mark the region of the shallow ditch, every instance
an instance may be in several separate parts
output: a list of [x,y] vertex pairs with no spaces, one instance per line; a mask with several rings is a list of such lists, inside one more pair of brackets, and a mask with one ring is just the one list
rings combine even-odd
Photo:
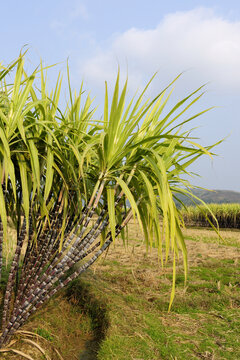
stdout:
[[91,326],[93,333],[93,335],[91,339],[87,341],[85,345],[86,349],[82,353],[79,358],[79,360],[93,360],[97,359],[97,354],[100,347],[101,343],[104,339],[106,337],[106,333],[109,326],[109,320],[107,308],[105,303],[100,299],[95,296],[90,290],[88,285],[84,283],[79,280],[77,280],[71,284],[66,291],[66,295],[70,303],[73,303],[80,307],[82,311],[88,315],[91,320]]

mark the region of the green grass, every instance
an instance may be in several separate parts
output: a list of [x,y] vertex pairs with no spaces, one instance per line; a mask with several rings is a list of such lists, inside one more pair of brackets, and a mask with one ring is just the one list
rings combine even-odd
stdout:
[[48,341],[53,341],[54,339],[54,338],[50,332],[44,328],[43,328],[39,326],[38,326],[36,330],[34,332],[38,335],[39,335],[44,338]]
[[[222,238],[216,238],[216,236],[211,236],[211,234],[208,236],[203,236],[201,237],[201,241],[205,243],[212,243],[224,245],[232,247],[240,248],[240,241],[235,239],[234,237],[225,238],[221,239]],[[193,236],[186,236],[185,239],[195,241],[199,241],[199,239]],[[240,232],[239,234],[239,239],[240,237]]]
[[202,260],[200,254],[196,252],[195,256],[200,263],[190,268],[188,282],[185,288],[183,273],[178,274],[176,281],[177,285],[176,296],[171,313],[167,313],[172,276],[168,270],[161,274],[161,270],[156,262],[143,256],[137,259],[137,265],[133,267],[132,259],[121,263],[119,253],[115,260],[113,256],[97,266],[96,273],[87,272],[81,280],[89,286],[89,291],[107,304],[110,323],[106,337],[102,343],[98,355],[99,360],[129,360],[136,359],[157,360],[214,359],[225,359],[238,360],[240,356],[240,271],[239,260],[228,258],[209,258]]

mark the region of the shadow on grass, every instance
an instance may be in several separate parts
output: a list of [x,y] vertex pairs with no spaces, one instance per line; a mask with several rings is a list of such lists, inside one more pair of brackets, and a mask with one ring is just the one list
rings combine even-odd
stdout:
[[85,313],[90,317],[93,336],[91,340],[87,341],[86,346],[86,350],[81,353],[79,360],[96,360],[98,351],[103,340],[105,339],[108,327],[109,327],[109,318],[106,304],[101,298],[97,298],[90,289],[90,285],[85,283],[81,279],[77,279],[68,287],[66,291],[66,295],[70,303],[79,307]]

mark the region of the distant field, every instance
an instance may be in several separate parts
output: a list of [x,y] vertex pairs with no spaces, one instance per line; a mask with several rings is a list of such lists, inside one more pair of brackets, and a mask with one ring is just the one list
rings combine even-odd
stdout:
[[198,207],[194,206],[189,206],[185,209],[182,209],[181,212],[187,225],[209,227],[208,219],[215,225],[217,225],[216,220],[217,219],[220,228],[229,228],[240,229],[240,204],[208,204],[209,211],[208,209],[207,211],[203,205],[199,205]]

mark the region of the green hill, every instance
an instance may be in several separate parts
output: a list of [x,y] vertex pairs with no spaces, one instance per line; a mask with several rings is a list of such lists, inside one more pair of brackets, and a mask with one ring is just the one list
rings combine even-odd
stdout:
[[[193,189],[193,194],[198,197],[202,200],[207,203],[213,203],[217,204],[226,203],[240,203],[240,192],[238,192],[227,190],[214,190],[210,191],[199,189],[195,189],[194,191]],[[193,205],[193,203],[188,197],[181,195],[175,195],[186,205]],[[177,206],[181,207],[180,203],[176,201]]]

